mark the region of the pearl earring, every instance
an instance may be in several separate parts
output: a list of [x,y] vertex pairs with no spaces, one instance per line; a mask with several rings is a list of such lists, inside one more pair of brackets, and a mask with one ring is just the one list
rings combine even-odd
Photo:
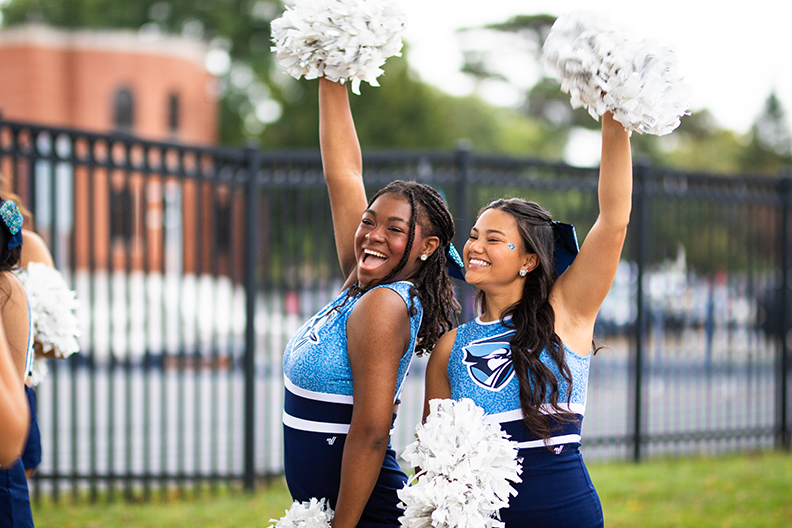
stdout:
[[522,268],[519,272],[519,274],[521,277],[525,277],[527,275],[528,271],[529,270],[523,269]]
[[426,261],[428,257],[428,255],[424,254],[423,253],[420,257],[421,262],[422,261]]

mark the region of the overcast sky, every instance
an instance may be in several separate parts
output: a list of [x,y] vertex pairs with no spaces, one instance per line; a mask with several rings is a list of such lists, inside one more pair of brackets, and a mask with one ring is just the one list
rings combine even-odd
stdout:
[[[424,80],[456,95],[468,94],[473,90],[473,81],[458,72],[462,59],[461,46],[473,46],[456,33],[456,29],[504,21],[516,14],[542,14],[561,15],[578,8],[598,11],[617,24],[643,36],[658,39],[671,45],[679,57],[682,70],[690,85],[693,109],[709,108],[721,126],[745,133],[759,112],[771,90],[775,89],[785,108],[788,122],[792,124],[792,0],[754,0],[744,3],[703,0],[667,0],[652,2],[637,0],[449,0],[399,0],[408,17],[408,28],[404,36],[410,45],[409,61]],[[480,42],[487,49],[502,49],[501,66],[515,69],[518,82],[530,85],[538,74],[532,64],[525,64],[518,53],[508,53],[509,42]],[[486,86],[483,95],[489,100],[506,104],[514,100],[514,94],[502,86]]]

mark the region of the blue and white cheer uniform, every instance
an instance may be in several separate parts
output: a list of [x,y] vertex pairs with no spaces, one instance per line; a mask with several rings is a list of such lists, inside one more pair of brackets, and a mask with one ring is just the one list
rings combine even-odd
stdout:
[[[347,348],[347,320],[361,295],[347,299],[345,290],[304,325],[289,342],[284,353],[285,398],[283,419],[284,435],[285,476],[292,496],[297,501],[306,501],[313,497],[328,499],[331,507],[335,508],[339,490],[342,455],[351,420],[353,405],[353,383]],[[389,446],[376,484],[359,522],[358,527],[398,526],[398,517],[404,512],[397,507],[399,500],[396,492],[403,487],[407,479],[396,460],[396,454]],[[414,306],[417,313],[410,317],[410,344],[400,360],[394,402],[398,399],[413,356],[416,338],[421,324],[422,308],[417,298],[410,298],[411,283],[404,281],[376,287],[391,289],[400,295],[409,309]]]
[[580,453],[581,427],[585,410],[590,356],[581,356],[564,347],[565,358],[573,379],[571,389],[546,351],[541,352],[540,359],[555,375],[559,385],[559,407],[576,418],[572,421],[555,419],[556,412],[548,402],[542,408],[548,418],[552,436],[547,442],[530,431],[523,420],[519,397],[519,383],[511,359],[510,342],[515,333],[515,329],[506,327],[501,321],[483,322],[477,319],[458,327],[455,342],[449,357],[448,370],[452,399],[470,398],[485,411],[488,420],[498,424],[518,445],[523,467],[522,483],[513,485],[518,493],[500,513],[507,528],[526,527],[594,527],[603,525],[602,509]]

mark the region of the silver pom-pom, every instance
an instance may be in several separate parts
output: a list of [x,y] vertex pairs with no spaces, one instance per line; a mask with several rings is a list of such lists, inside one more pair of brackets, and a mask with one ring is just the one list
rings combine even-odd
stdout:
[[360,82],[365,81],[374,86],[380,86],[375,79],[384,72],[381,67],[389,56],[400,56],[402,45],[401,34],[405,27],[405,16],[391,0],[298,0],[293,8],[287,8],[283,15],[271,23],[273,47],[276,61],[289,74],[298,79],[303,76],[307,79],[314,79],[323,76],[334,82],[351,82],[353,92],[359,95]]
[[331,528],[331,523],[334,513],[324,499],[311,498],[309,502],[301,502],[295,501],[280,519],[270,519],[270,522],[275,522],[275,525],[270,525],[269,528]]
[[609,110],[628,131],[658,135],[668,134],[679,126],[681,116],[688,114],[690,106],[689,97],[678,68],[677,57],[671,49],[650,41],[629,39],[623,32],[614,30],[602,19],[593,13],[577,11],[556,20],[544,44],[543,61],[550,74],[561,81],[561,90],[570,94],[572,108],[585,107],[591,116],[597,119]]
[[76,314],[78,303],[75,292],[71,290],[59,272],[41,263],[32,262],[24,269],[20,270],[17,274],[26,291],[30,308],[35,341],[41,345],[43,352],[53,352],[56,357],[65,358],[79,351],[79,345],[76,338],[80,335],[79,324]]
[[425,423],[416,426],[416,440],[404,450],[401,457],[414,466],[422,468],[398,494],[406,514],[400,518],[401,526],[416,528],[488,528],[504,525],[498,519],[498,510],[508,506],[509,496],[517,494],[509,482],[520,482],[522,469],[517,456],[518,450],[498,425],[486,421],[484,411],[468,398],[457,401],[436,399],[430,401],[430,412]]

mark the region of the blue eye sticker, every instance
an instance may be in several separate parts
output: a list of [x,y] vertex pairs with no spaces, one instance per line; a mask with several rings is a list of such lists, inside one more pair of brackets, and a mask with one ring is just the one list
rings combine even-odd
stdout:
[[516,246],[512,243],[508,243],[508,247],[510,250],[514,250]]

